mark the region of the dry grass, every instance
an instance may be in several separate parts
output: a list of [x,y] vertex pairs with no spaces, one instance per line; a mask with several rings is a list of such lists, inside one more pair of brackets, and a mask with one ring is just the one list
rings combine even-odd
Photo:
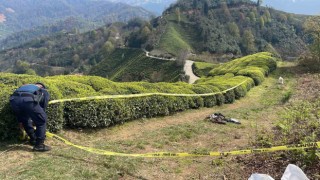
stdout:
[[[276,83],[278,78],[276,74],[271,76],[260,86],[254,88],[243,98],[230,105],[211,108],[205,108],[178,113],[171,116],[134,121],[107,129],[93,130],[64,130],[59,134],[75,143],[82,145],[120,152],[133,153],[144,153],[158,151],[187,152],[200,151],[224,151],[247,148],[254,142],[261,131],[273,128],[272,124],[278,117],[277,111],[284,106],[280,103],[282,94],[295,85],[293,81],[280,88]],[[30,152],[31,147],[25,146],[13,150],[0,156],[0,163],[7,165],[0,167],[0,179],[38,179],[42,178],[67,179],[247,179],[252,172],[244,167],[242,157],[212,157],[190,158],[167,158],[161,159],[145,158],[106,157],[92,154],[72,148],[53,140],[48,140],[47,143],[53,146],[53,151],[44,154]],[[226,125],[214,124],[203,119],[213,112],[220,112],[227,116],[239,119],[243,125],[230,124]]]

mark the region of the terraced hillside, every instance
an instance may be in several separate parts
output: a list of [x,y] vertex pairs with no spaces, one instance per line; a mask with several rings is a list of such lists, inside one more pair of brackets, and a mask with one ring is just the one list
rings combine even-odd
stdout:
[[164,61],[147,57],[143,51],[139,49],[116,49],[110,56],[106,57],[103,61],[99,63],[91,69],[90,75],[95,75],[108,78],[114,81],[134,81],[167,82],[175,82],[179,80],[181,72],[183,68],[181,66],[177,66],[174,61]]
[[233,55],[230,57],[237,57],[263,51],[276,52],[285,58],[295,57],[302,53],[306,48],[307,43],[304,38],[303,23],[308,16],[298,15],[282,12],[268,7],[258,6],[256,2],[249,0],[225,1],[218,0],[208,1],[195,1],[188,0],[184,1],[179,1],[166,10],[162,16],[152,21],[155,29],[152,36],[150,36],[147,47],[152,48],[157,51],[163,51],[163,55],[167,53],[174,55],[178,55],[181,50],[189,50],[199,54],[205,52],[209,52],[219,57],[226,54]]
[[[13,116],[9,106],[8,98],[15,88],[24,84],[41,81],[47,85],[51,94],[52,100],[59,99],[108,95],[118,95],[139,94],[132,97],[105,98],[99,99],[90,99],[82,101],[77,100],[51,104],[48,109],[48,116],[50,120],[48,126],[51,131],[61,130],[64,126],[75,127],[85,127],[89,128],[106,127],[144,117],[165,116],[176,112],[203,107],[210,107],[227,103],[233,103],[235,100],[245,96],[248,91],[255,85],[254,80],[257,75],[251,72],[249,67],[248,72],[245,76],[232,74],[233,68],[225,68],[226,74],[212,77],[202,78],[192,85],[183,82],[173,83],[167,83],[163,82],[159,83],[135,82],[127,83],[117,83],[101,77],[91,76],[61,76],[43,77],[27,75],[20,75],[0,73],[0,86],[2,90],[0,96],[0,134],[2,139],[13,137],[16,132],[16,128]],[[260,53],[251,56],[248,61],[264,74],[274,70],[276,66],[276,62],[270,53]],[[235,61],[238,65],[240,60],[246,63],[247,58]],[[260,63],[253,63],[257,60]]]

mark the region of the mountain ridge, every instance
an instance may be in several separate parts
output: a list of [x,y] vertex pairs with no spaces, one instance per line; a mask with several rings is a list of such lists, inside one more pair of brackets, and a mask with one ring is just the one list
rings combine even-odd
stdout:
[[[161,50],[176,56],[180,52],[174,47],[185,47],[186,50],[197,53],[208,52],[219,55],[230,54],[237,56],[259,51],[270,51],[277,52],[284,57],[297,56],[303,52],[306,48],[306,43],[303,37],[303,23],[307,16],[296,15],[257,5],[255,1],[245,0],[227,1],[228,3],[219,0],[211,1],[180,1],[166,10],[160,18],[155,19],[151,22],[154,26],[155,30],[153,36],[141,46],[154,50]],[[170,44],[170,46],[165,45]]]
[[[212,3],[207,5],[205,0],[195,1],[180,1],[166,10],[163,15],[148,22],[140,19],[134,19],[126,23],[114,23],[86,33],[74,32],[66,32],[51,36],[35,39],[19,47],[0,52],[0,63],[1,71],[24,73],[33,68],[38,75],[51,75],[77,73],[82,73],[86,74],[99,63],[105,61],[100,71],[94,74],[112,76],[112,74],[104,73],[104,69],[111,71],[108,62],[114,61],[108,58],[116,48],[136,48],[151,51],[151,55],[171,58],[173,56],[177,57],[181,54],[195,53],[194,61],[208,61],[201,56],[206,54],[210,57],[209,62],[226,61],[249,54],[262,51],[267,51],[283,57],[297,57],[306,50],[307,42],[303,39],[304,35],[302,23],[309,16],[299,16],[259,6],[250,0],[243,0],[231,1],[227,4],[219,4],[220,0],[210,1]],[[120,54],[117,60],[125,59]],[[111,70],[119,67],[114,66]],[[118,80],[124,79],[119,76]],[[134,78],[124,78],[135,80]]]
[[47,26],[66,19],[72,17],[79,19],[87,23],[89,22],[95,26],[101,26],[107,23],[118,22],[126,22],[131,19],[136,17],[140,17],[144,19],[149,19],[153,14],[140,7],[133,7],[123,3],[113,3],[106,1],[76,0],[57,0],[53,1],[31,0],[13,0],[9,1],[4,1],[0,3],[0,28],[1,26],[0,34],[2,39],[13,33],[32,29],[41,26]]

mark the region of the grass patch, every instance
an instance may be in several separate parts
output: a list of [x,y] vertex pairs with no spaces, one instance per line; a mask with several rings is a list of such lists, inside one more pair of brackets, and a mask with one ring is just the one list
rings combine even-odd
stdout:
[[[256,140],[264,140],[265,146],[270,141],[266,138],[258,138],[260,129],[271,129],[270,124],[279,118],[276,111],[282,108],[281,95],[275,96],[280,92],[292,89],[295,84],[293,78],[287,78],[286,89],[278,89],[277,84],[278,70],[267,78],[262,85],[252,89],[246,96],[233,104],[197,110],[191,110],[165,117],[132,121],[122,125],[115,126],[111,128],[78,132],[74,130],[61,131],[62,136],[75,143],[87,146],[120,152],[135,153],[143,153],[159,151],[186,152],[194,152],[203,153],[209,151],[224,151],[248,148],[250,142]],[[231,157],[175,158],[168,158],[160,159],[113,157],[108,157],[91,154],[78,149],[70,148],[53,139],[46,142],[53,146],[53,151],[44,154],[27,152],[28,155],[37,155],[32,159],[24,164],[10,163],[18,160],[26,161],[24,156],[16,156],[16,160],[12,154],[22,152],[20,151],[12,152],[5,157],[0,157],[0,163],[12,165],[6,170],[0,168],[0,177],[4,179],[37,179],[41,178],[46,179],[50,178],[63,179],[144,179],[166,179],[179,178],[183,179],[202,178],[218,179],[224,176],[229,179],[248,178],[253,171],[245,170],[248,165],[243,165],[241,157]],[[211,123],[202,119],[213,112],[220,112],[229,117],[237,118],[242,122],[241,126],[230,124],[225,126]],[[267,97],[272,103],[263,103]],[[265,162],[256,160],[249,163],[259,163]],[[268,174],[265,170],[259,172]]]
[[195,74],[199,77],[204,77],[208,76],[210,71],[216,67],[220,65],[216,64],[215,64],[203,62],[195,62],[193,65],[193,69]]
[[102,61],[92,68],[90,75],[95,75],[108,78],[114,81],[135,81],[164,82],[175,82],[179,80],[179,75],[183,69],[178,67],[177,67],[174,61],[163,61],[156,59],[146,57],[144,52],[139,49],[116,49],[112,54],[107,57]]
[[177,56],[181,50],[187,50],[192,51],[192,48],[180,33],[175,24],[168,22],[168,24],[166,27],[166,31],[161,38],[160,41],[159,47],[169,53]]

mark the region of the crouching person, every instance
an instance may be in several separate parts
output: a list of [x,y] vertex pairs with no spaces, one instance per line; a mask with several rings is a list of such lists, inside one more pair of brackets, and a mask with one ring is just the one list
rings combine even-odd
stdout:
[[[13,110],[18,121],[21,127],[22,125],[30,139],[30,144],[34,146],[32,150],[42,152],[51,150],[51,147],[44,144],[46,129],[47,120],[47,116],[45,110],[49,102],[50,96],[46,89],[45,85],[41,83],[37,83],[33,84],[27,84],[22,86],[15,90],[15,91],[10,97],[10,104]],[[36,130],[34,130],[33,123],[36,127]]]

